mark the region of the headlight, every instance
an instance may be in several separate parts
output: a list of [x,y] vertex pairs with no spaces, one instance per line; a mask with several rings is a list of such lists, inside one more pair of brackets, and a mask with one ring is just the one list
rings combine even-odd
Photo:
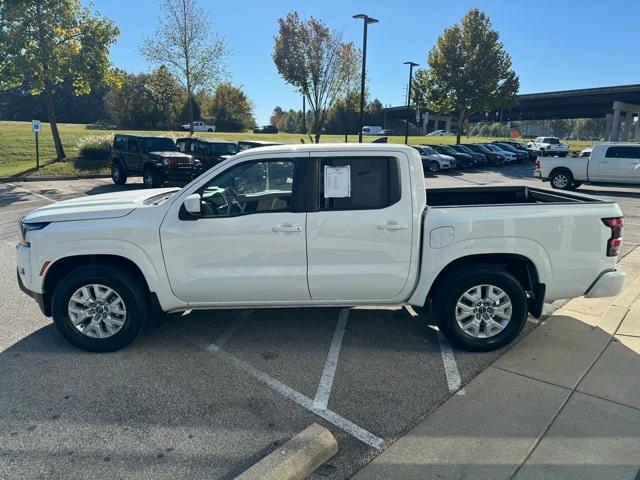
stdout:
[[28,246],[30,243],[26,241],[27,232],[31,231],[40,230],[46,227],[50,222],[27,223],[22,220],[20,222],[20,226],[19,230],[20,234],[20,243]]

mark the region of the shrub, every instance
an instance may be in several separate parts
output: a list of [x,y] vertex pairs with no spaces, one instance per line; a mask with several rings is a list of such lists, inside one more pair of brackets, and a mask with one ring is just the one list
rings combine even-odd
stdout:
[[80,156],[90,160],[103,160],[109,157],[112,151],[113,135],[92,135],[90,136],[85,136],[80,138],[77,144],[77,148]]

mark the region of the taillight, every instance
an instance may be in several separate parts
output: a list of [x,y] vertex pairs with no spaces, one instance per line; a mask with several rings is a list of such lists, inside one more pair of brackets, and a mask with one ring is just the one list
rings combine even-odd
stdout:
[[539,159],[536,159],[535,165],[536,169],[540,169],[541,168],[541,164]]
[[622,242],[622,234],[624,223],[624,217],[611,217],[609,218],[602,218],[603,223],[611,229],[611,236],[608,240],[607,245],[607,256],[617,256]]

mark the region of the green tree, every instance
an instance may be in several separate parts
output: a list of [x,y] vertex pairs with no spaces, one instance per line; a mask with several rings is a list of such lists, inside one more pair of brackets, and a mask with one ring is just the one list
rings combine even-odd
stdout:
[[108,57],[110,45],[114,43],[119,33],[118,28],[109,20],[82,6],[79,0],[1,0],[0,8],[0,90],[16,87],[26,81],[30,83],[32,95],[42,94],[45,101],[56,152],[56,157],[61,160],[65,155],[57,126],[56,107],[56,98],[65,82],[70,82],[77,95],[87,94],[97,86],[118,81]]
[[218,86],[212,100],[208,115],[214,119],[217,130],[222,131],[234,132],[241,131],[255,127],[256,122],[252,112],[252,104],[244,92],[239,88],[235,87],[230,84],[226,83]]
[[162,66],[146,76],[147,89],[146,94],[150,107],[158,116],[157,124],[158,128],[167,129],[171,129],[176,125],[181,106],[185,104],[186,100],[186,93],[176,79],[165,66]]
[[306,98],[313,116],[313,128],[315,136],[315,143],[319,142],[327,112],[338,98],[346,92],[357,69],[359,55],[352,43],[343,43],[341,35],[332,31],[322,22],[312,17],[305,21],[300,18],[297,12],[290,12],[287,17],[279,19],[279,31],[275,41],[273,56],[274,62],[280,74],[286,82],[294,86]]
[[451,113],[458,124],[456,143],[460,143],[460,135],[464,124],[469,115],[481,111],[487,111],[499,106],[510,106],[514,104],[519,87],[519,80],[512,68],[511,58],[504,49],[497,32],[493,29],[489,18],[479,9],[471,9],[460,22],[446,29],[428,55],[428,71],[418,74],[423,81],[415,86],[423,89],[413,97],[426,96],[428,108],[440,113]]
[[179,81],[186,90],[188,114],[191,133],[193,132],[194,113],[193,108],[195,95],[203,90],[211,93],[226,71],[225,61],[228,54],[228,50],[225,39],[210,30],[210,20],[198,0],[164,0],[162,4],[162,14],[153,35],[144,39],[139,51],[150,62],[157,65],[164,65]]

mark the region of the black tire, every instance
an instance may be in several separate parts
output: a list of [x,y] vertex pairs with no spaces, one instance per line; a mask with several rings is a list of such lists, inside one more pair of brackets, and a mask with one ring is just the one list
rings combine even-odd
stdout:
[[573,177],[570,171],[564,168],[553,170],[549,178],[551,186],[555,189],[566,190],[571,190],[575,188],[574,185],[575,185]]
[[428,164],[428,169],[430,173],[438,173],[440,169],[440,166],[438,162],[436,161],[430,161]]
[[582,182],[578,182],[574,181],[573,184],[573,189],[576,189],[580,187],[581,185],[582,187]]
[[545,157],[546,156],[545,153],[544,149],[541,149],[539,153],[539,156]]
[[151,167],[146,167],[143,172],[143,182],[146,187],[151,188],[156,188],[162,185],[162,181],[159,172],[155,168]]
[[[129,344],[137,335],[143,325],[147,320],[148,308],[143,289],[136,280],[129,275],[125,275],[122,270],[99,264],[94,264],[77,268],[65,276],[58,284],[53,294],[52,303],[52,314],[55,326],[61,335],[73,345],[81,349],[94,352],[109,352],[118,350]],[[74,326],[70,318],[68,309],[69,301],[76,291],[82,287],[91,284],[98,284],[110,288],[120,296],[126,308],[126,314],[123,325],[118,332],[106,338],[93,338],[84,334]]]
[[214,130],[210,128],[206,131],[212,133],[213,133]]
[[[436,322],[441,332],[454,344],[463,349],[471,351],[489,351],[498,349],[508,344],[518,336],[524,327],[528,313],[526,296],[522,286],[516,278],[505,270],[487,265],[475,265],[453,270],[441,281],[433,298],[432,307]],[[456,312],[458,301],[464,293],[477,285],[492,285],[500,289],[507,294],[511,302],[511,316],[504,329],[495,335],[484,338],[477,338],[465,332],[456,320]]]
[[114,184],[121,185],[125,184],[127,180],[127,173],[126,171],[120,162],[113,162],[111,166],[111,177]]

